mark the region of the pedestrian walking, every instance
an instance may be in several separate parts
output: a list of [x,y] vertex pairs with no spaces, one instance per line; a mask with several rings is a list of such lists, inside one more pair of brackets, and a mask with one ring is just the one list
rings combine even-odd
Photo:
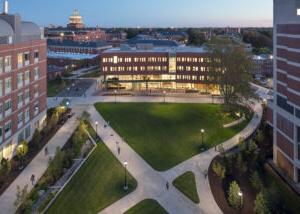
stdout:
[[208,174],[208,170],[205,170],[204,172],[205,180],[207,178]]
[[169,190],[169,182],[166,182],[166,189]]
[[30,180],[33,186],[35,183],[35,176],[36,175],[32,174]]
[[118,148],[118,155],[120,155],[120,150],[121,150],[119,146]]
[[45,152],[45,156],[48,156],[48,148],[46,146],[44,152]]

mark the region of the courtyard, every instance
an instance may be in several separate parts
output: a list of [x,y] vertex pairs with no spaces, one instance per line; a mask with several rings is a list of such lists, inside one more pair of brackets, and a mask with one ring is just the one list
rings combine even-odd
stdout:
[[238,119],[233,115],[223,113],[222,105],[214,104],[193,104],[139,103],[98,103],[94,105],[98,111],[112,127],[126,142],[156,170],[160,171],[164,171],[192,157],[229,139],[239,132],[246,126],[249,121],[247,120],[240,124],[229,128],[223,128],[223,125]]

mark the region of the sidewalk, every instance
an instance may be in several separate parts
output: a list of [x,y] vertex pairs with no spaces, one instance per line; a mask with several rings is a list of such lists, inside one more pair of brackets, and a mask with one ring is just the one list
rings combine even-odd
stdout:
[[[47,144],[30,163],[6,190],[0,197],[0,213],[11,214],[15,213],[15,209],[14,205],[13,205],[16,199],[16,190],[18,185],[22,189],[26,185],[28,185],[28,192],[30,192],[33,187],[30,181],[31,175],[35,175],[35,179],[37,182],[46,170],[48,166],[49,157],[54,157],[55,153],[57,147],[63,147],[64,145],[71,136],[74,131],[78,125],[77,117],[80,111],[78,111],[72,118],[68,120],[64,126],[62,126],[54,136]],[[46,146],[48,149],[49,155],[45,157],[44,150]]]

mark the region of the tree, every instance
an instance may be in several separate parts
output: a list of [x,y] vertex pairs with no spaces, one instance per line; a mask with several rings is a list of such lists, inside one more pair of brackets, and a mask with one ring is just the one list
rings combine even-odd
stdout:
[[258,143],[263,143],[264,141],[264,132],[263,134],[262,130],[258,130],[255,138]]
[[230,186],[228,192],[228,201],[231,207],[233,207],[235,209],[241,208],[243,204],[243,199],[242,197],[240,188],[236,181],[232,181],[230,184]]
[[2,176],[3,175],[8,175],[10,172],[12,167],[11,165],[11,161],[7,160],[9,159],[3,158],[2,157],[1,164],[1,168],[0,168]]
[[236,160],[236,164],[235,165],[238,172],[240,176],[244,174],[247,170],[247,165],[244,160],[241,154],[239,153],[237,156]]
[[63,170],[63,165],[64,153],[58,146],[56,149],[56,154],[49,167],[48,171],[52,181],[53,181],[59,178]]
[[253,93],[250,85],[250,81],[251,77],[250,72],[252,67],[252,63],[249,56],[243,51],[242,47],[239,47],[231,45],[225,46],[216,46],[212,47],[212,52],[210,61],[212,70],[211,72],[212,76],[209,78],[217,84],[222,95],[224,99],[224,105],[226,110],[231,111],[232,107],[233,106],[238,104],[238,102],[244,99],[248,99],[253,96]]
[[25,141],[23,141],[17,146],[16,153],[17,157],[21,160],[21,165],[23,169],[24,160],[28,152],[28,142],[24,140]]
[[254,213],[257,214],[269,214],[270,212],[270,211],[268,207],[266,198],[263,192],[259,192],[261,193],[257,194],[254,204]]
[[16,197],[16,201],[15,199],[14,204],[15,208],[17,208],[24,204],[28,197],[28,185],[25,185],[23,189],[22,190],[18,184],[17,188]]
[[254,189],[259,190],[261,190],[263,187],[263,183],[260,177],[258,172],[256,171],[255,171],[251,174],[250,181],[251,185]]
[[220,179],[224,179],[225,177],[226,168],[220,163],[216,161],[214,161],[212,167],[213,170]]
[[189,29],[188,28],[187,33],[189,37],[189,44],[194,45],[201,45],[206,41],[205,34],[202,32],[196,29]]
[[31,142],[30,142],[33,146],[38,148],[40,146],[41,136],[41,132],[37,129],[36,129],[33,135]]

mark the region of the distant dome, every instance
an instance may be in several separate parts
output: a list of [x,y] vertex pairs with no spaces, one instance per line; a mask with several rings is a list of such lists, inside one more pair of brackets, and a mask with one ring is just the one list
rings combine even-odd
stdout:
[[5,21],[1,19],[0,20],[0,37],[2,37],[13,36],[14,34],[14,32],[11,26]]
[[41,31],[39,27],[35,24],[31,22],[21,22],[21,35],[24,36],[35,36],[40,37],[41,35]]

